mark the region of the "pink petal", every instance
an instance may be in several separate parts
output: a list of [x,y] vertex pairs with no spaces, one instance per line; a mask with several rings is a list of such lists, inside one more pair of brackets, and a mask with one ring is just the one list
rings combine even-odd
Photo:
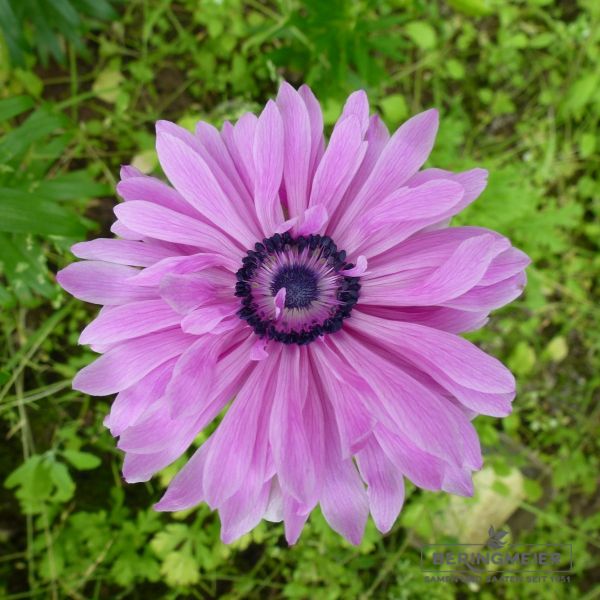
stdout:
[[434,168],[430,168],[417,173],[405,183],[410,187],[417,187],[434,180],[439,179],[450,179],[460,184],[465,191],[464,200],[466,206],[476,199],[483,191],[487,184],[488,173],[486,169],[477,168],[458,173],[454,173],[445,170]]
[[439,119],[437,110],[432,109],[415,116],[401,126],[390,139],[380,155],[367,180],[358,193],[356,197],[347,207],[333,235],[343,246],[342,235],[366,206],[374,206],[403,185],[423,164],[430,154],[437,131]]
[[107,305],[116,305],[141,300],[156,298],[156,293],[151,290],[140,288],[129,283],[129,279],[140,271],[131,267],[98,261],[84,261],[71,264],[57,273],[57,281],[64,289],[77,298],[91,303]]
[[193,435],[179,453],[183,452],[198,432],[211,422],[231,399],[238,392],[254,365],[247,358],[250,346],[248,339],[224,356],[220,357],[215,367],[214,384],[201,393],[194,389],[185,390],[184,396],[194,409],[194,416],[185,415],[172,417],[171,403],[164,398],[156,404],[153,411],[146,414],[144,420],[125,430],[119,442],[119,448],[129,452],[144,454],[157,453],[169,448],[182,436],[186,438]]
[[280,288],[274,297],[273,304],[274,302],[274,315],[276,320],[279,319],[285,306],[286,294],[286,288]]
[[114,210],[121,222],[144,235],[157,239],[190,245],[238,260],[243,256],[243,249],[234,242],[212,226],[187,216],[148,202],[136,201],[130,201],[116,206]]
[[202,406],[196,400],[210,395],[216,375],[216,365],[221,354],[233,346],[240,337],[238,331],[221,336],[203,335],[183,352],[177,361],[173,372],[173,376],[166,389],[165,398],[170,405],[172,417],[196,414]]
[[183,197],[174,189],[165,183],[156,178],[141,174],[139,175],[126,178],[117,184],[117,193],[127,201],[146,201],[154,203],[174,211],[194,217],[198,215],[197,211],[187,203]]
[[477,285],[482,278],[495,256],[503,250],[503,242],[498,243],[493,236],[485,234],[464,241],[456,249],[441,265],[426,276],[412,277],[403,274],[383,276],[376,280],[370,280],[363,282],[361,290],[361,300],[366,304],[404,306],[433,305],[445,304],[449,301],[460,296]]
[[294,498],[288,494],[283,493],[283,514],[286,540],[289,545],[294,545],[297,541],[308,518],[308,513],[301,510],[301,504]]
[[329,525],[352,544],[357,545],[361,543],[369,511],[368,498],[362,481],[352,459],[343,459],[340,452],[340,445],[331,408],[327,407],[325,414],[325,470],[320,503],[323,514]]
[[158,286],[165,275],[188,274],[186,273],[200,272],[211,267],[223,267],[234,274],[239,269],[240,263],[232,259],[218,254],[204,253],[198,253],[193,255],[181,256],[175,256],[161,260],[153,265],[142,270],[131,280],[133,284],[147,286]]
[[444,474],[442,489],[446,492],[463,496],[470,497],[474,495],[474,488],[470,469],[460,469],[452,466],[448,466]]
[[160,295],[172,308],[181,314],[186,314],[203,305],[218,303],[221,298],[226,299],[226,280],[223,282],[223,276],[218,269],[206,269],[199,273],[192,273],[163,276],[160,285]]
[[488,286],[493,285],[510,278],[522,272],[531,262],[530,258],[523,252],[515,248],[511,247],[497,256],[492,263],[479,283],[480,286]]
[[323,133],[323,118],[321,108],[319,103],[312,91],[307,85],[302,85],[298,91],[306,106],[309,117],[311,132],[311,149],[309,169],[310,179],[312,181],[318,163],[319,163],[323,154],[325,145]]
[[266,338],[257,338],[252,346],[250,354],[250,359],[256,361],[263,360],[269,356],[268,351],[267,353],[266,348],[268,341]]
[[[315,507],[321,491],[324,478],[325,431],[323,409],[323,404],[326,400],[322,394],[314,369],[308,369],[308,375],[306,400],[302,412],[306,436],[310,443],[312,462],[314,466],[315,484],[314,494],[309,500],[301,503],[298,510],[303,513],[308,513]],[[301,361],[309,362],[309,350],[305,347],[301,352]]]
[[167,249],[154,244],[134,241],[102,238],[98,238],[90,241],[78,243],[70,247],[73,254],[79,258],[85,259],[98,260],[120,264],[143,267],[149,266],[172,255],[172,253]]
[[472,311],[490,311],[501,307],[509,303],[521,295],[526,283],[526,274],[522,272],[514,276],[489,286],[477,286],[472,288],[462,295],[458,297],[444,301],[444,306],[461,310]]
[[[159,121],[156,125],[158,139],[158,132],[173,136],[178,139],[200,156],[228,201],[226,205],[219,207],[227,214],[235,218],[240,217],[242,227],[247,227],[255,236],[259,234],[258,224],[254,217],[254,211],[251,202],[244,201],[250,199],[246,190],[241,197],[237,190],[236,183],[242,183],[236,178],[231,178],[220,166],[206,146],[197,135],[193,135],[187,130],[168,121]],[[207,215],[201,210],[200,212],[208,219],[218,226],[222,226],[220,222],[215,222],[211,216]],[[252,115],[255,122],[256,117]],[[191,200],[186,197],[187,202]]]
[[[465,191],[465,193],[459,205],[459,211],[461,211],[479,197],[487,185],[488,172],[484,169],[477,168],[458,173],[454,173],[444,170],[435,168],[431,168],[419,172],[407,181],[408,187],[416,187],[433,180],[438,179],[450,179],[460,184]],[[447,227],[452,217],[448,217],[437,224],[432,225],[427,228],[428,230]]]
[[371,437],[357,455],[357,462],[362,478],[368,484],[367,493],[370,510],[377,528],[383,533],[389,532],[397,518],[402,508],[404,500],[404,483],[402,474],[397,468],[387,457],[375,439]]
[[385,427],[380,425],[375,428],[376,441],[394,465],[416,485],[421,488],[436,491],[441,489],[444,475],[444,469],[446,464],[443,460],[424,451],[411,442],[408,438],[398,432],[392,433]]
[[252,461],[240,488],[236,493],[219,507],[219,512],[222,524],[221,538],[224,543],[229,543],[245,534],[256,526],[263,517],[267,509],[271,488],[271,482],[266,475],[267,457],[269,451],[268,430],[268,407],[265,406],[257,427],[256,441],[252,453]]
[[268,419],[269,403],[267,399],[272,396],[272,370],[278,355],[274,355],[263,361],[258,362],[240,390],[213,436],[213,440],[206,462],[203,482],[207,503],[213,507],[220,506],[237,492],[243,484],[251,465],[254,449],[261,426],[261,420]]
[[156,473],[169,465],[183,454],[197,435],[199,431],[195,426],[194,422],[189,420],[184,422],[180,428],[173,432],[173,436],[170,444],[165,448],[153,453],[138,454],[130,452],[126,453],[123,468],[123,474],[124,478],[127,483],[137,483],[147,481]]
[[458,184],[449,180],[437,180],[424,184],[417,188],[400,188],[371,209],[366,211],[357,221],[356,228],[352,235],[348,237],[345,247],[348,252],[363,252],[368,256],[374,256],[394,247],[421,229],[456,213],[464,193],[463,188]]
[[[256,239],[257,235],[242,210],[242,203],[234,204],[226,194],[222,186],[227,179],[221,174],[219,178],[214,164],[210,168],[194,141],[193,136],[183,139],[183,133],[176,136],[164,122],[158,122],[157,127],[157,151],[161,165],[167,176],[174,186],[190,204],[214,224],[221,227],[227,222],[226,229],[247,247],[251,246]],[[227,191],[232,194],[233,187]]]
[[328,233],[330,234],[334,231],[339,219],[345,212],[369,177],[373,168],[389,139],[389,133],[385,125],[377,115],[373,115],[370,119],[365,138],[367,145],[367,149],[361,164],[348,189],[342,200],[339,204],[336,212],[332,217]]
[[316,344],[310,347],[311,356],[315,357],[314,364],[320,376],[320,381],[329,401],[333,408],[341,446],[340,448],[343,458],[348,458],[362,447],[369,436],[375,424],[375,420],[368,410],[363,401],[363,397],[370,392],[364,382],[358,382],[354,379],[350,379],[349,368],[341,359],[324,344]]
[[132,386],[150,372],[170,359],[180,354],[194,341],[194,337],[185,335],[178,329],[171,329],[122,342],[79,372],[73,380],[73,388],[91,395],[102,396],[118,392]]
[[79,344],[110,344],[172,327],[180,322],[182,316],[178,314],[161,299],[134,301],[123,305],[103,309],[97,318],[90,323],[82,332],[79,340]]
[[219,508],[219,513],[221,521],[221,541],[226,544],[230,544],[249,532],[259,524],[263,517],[269,502],[270,483],[262,483],[256,478],[248,477],[240,489]]
[[333,131],[340,126],[344,120],[351,116],[355,116],[360,124],[361,138],[365,135],[369,125],[369,104],[367,95],[364,90],[359,90],[352,93],[347,99],[343,108],[342,113]]
[[230,153],[221,135],[217,129],[211,125],[203,121],[199,121],[196,126],[196,136],[209,154],[235,188],[240,198],[248,208],[249,213],[253,208],[253,201],[249,191],[236,168],[235,162]]
[[122,165],[120,171],[120,176],[122,180],[124,180],[133,177],[139,177],[145,175],[140,170],[135,167],[131,165]]
[[154,454],[141,454],[126,453],[122,469],[124,481],[131,484],[145,482],[150,480],[154,474],[172,463],[177,457],[174,448],[170,448]]
[[502,244],[507,242],[506,238],[488,229],[476,227],[454,227],[444,229],[417,233],[398,245],[384,253],[370,259],[369,264],[372,270],[363,277],[367,279],[379,278],[385,275],[394,274],[413,269],[418,269],[426,267],[439,267],[459,246],[464,241],[486,234],[492,236],[499,245],[499,252],[503,250]]
[[[224,302],[200,307],[187,314],[181,321],[181,327],[184,332],[197,335],[214,332],[221,323],[221,330],[222,330],[224,318],[234,316],[239,308],[239,303],[234,302]],[[232,330],[237,323],[234,321],[231,326]]]
[[254,164],[252,154],[252,150],[257,118],[253,113],[245,113],[234,126],[230,122],[225,121],[221,130],[221,137],[232,160],[237,176],[241,181],[247,193],[242,195],[243,199],[248,198],[248,206],[252,209],[254,204],[251,195],[254,188]]
[[283,510],[283,496],[276,476],[271,479],[271,484],[268,504],[262,519],[272,522],[280,522],[284,519]]
[[303,224],[297,230],[298,235],[305,236],[322,232],[328,220],[328,213],[324,205],[320,204],[311,206],[305,211]]
[[[453,334],[415,324],[381,319],[357,311],[349,326],[354,327],[371,337],[388,350],[399,354],[411,363],[426,373],[457,397],[465,406],[480,413],[498,416],[506,416],[510,411],[510,404],[515,394],[515,382],[511,372],[496,359],[488,355],[468,341]],[[469,390],[481,393],[469,393]]]
[[[358,338],[345,331],[346,327],[331,337],[331,342],[352,365],[357,374],[365,380],[376,394],[376,402],[369,396],[365,396],[365,400],[378,420],[407,438],[418,448],[454,464],[477,465],[480,459],[478,438],[473,426],[461,410],[441,396],[436,389],[417,380],[406,370],[394,364],[375,351],[376,347],[369,339]],[[354,319],[354,315],[347,323],[347,330]],[[386,356],[394,358],[388,351]]]
[[470,342],[458,336],[416,324],[388,321],[358,313],[349,326],[358,327],[378,340],[387,347],[391,347],[405,355],[413,362],[417,361],[420,365],[435,366],[461,385],[476,390],[487,392],[513,392],[515,385],[514,378],[510,372],[501,362],[485,353]]
[[266,237],[270,237],[275,231],[276,226],[284,220],[278,193],[282,179],[284,159],[284,142],[283,123],[277,107],[273,101],[269,101],[258,120],[254,140],[253,153],[255,168],[255,178],[254,197],[257,216],[262,226],[262,230]]
[[284,81],[280,86],[276,101],[283,120],[284,132],[284,162],[283,175],[290,217],[302,217],[308,201],[308,177],[311,155],[311,131],[308,110],[302,98],[294,88]]
[[359,255],[356,261],[356,266],[349,269],[344,269],[343,274],[350,277],[357,277],[361,276],[366,272],[368,263],[367,258],[363,255]]
[[332,213],[341,200],[363,160],[367,147],[366,143],[362,141],[361,123],[356,116],[350,115],[335,127],[323,157],[319,164],[314,179],[310,199],[310,205],[322,204]]
[[171,481],[165,493],[158,503],[154,504],[153,508],[158,511],[178,511],[187,509],[201,503],[204,499],[203,479],[206,460],[211,441],[209,437],[195,452],[185,465]]
[[[232,136],[237,153],[236,165],[246,184],[249,190],[254,190],[255,172],[253,153],[254,141],[258,120],[254,114],[250,113],[246,113],[239,118],[232,130]],[[224,124],[223,130],[224,137],[226,128]],[[230,152],[234,149],[228,144]]]
[[161,398],[158,402],[154,403],[139,421],[122,432],[117,447],[128,454],[143,455],[153,455],[167,452],[173,461],[184,452],[201,430],[196,419],[183,416],[170,417],[168,404]]
[[172,373],[175,362],[174,358],[159,366],[134,385],[118,393],[105,423],[113,436],[118,436],[127,428],[136,424],[147,410],[162,397]]
[[294,217],[285,221],[284,221],[275,228],[275,233],[279,233],[281,234],[291,229],[295,226],[299,219],[299,217]]
[[123,224],[121,221],[117,220],[112,224],[110,228],[111,232],[117,236],[122,239],[128,240],[137,241],[143,240],[144,236],[138,232],[134,231]]
[[471,312],[442,307],[391,307],[381,306],[359,305],[356,309],[369,314],[384,319],[411,322],[456,334],[477,330],[489,320],[487,311],[479,312]]
[[302,413],[302,407],[305,401],[307,392],[307,378],[304,372],[306,365],[300,358],[300,348],[294,346],[282,346],[280,363],[277,369],[277,380],[270,425],[270,438],[273,456],[282,490],[294,496],[299,502],[309,504],[313,495],[316,485],[314,466],[311,456],[311,447],[305,429]]

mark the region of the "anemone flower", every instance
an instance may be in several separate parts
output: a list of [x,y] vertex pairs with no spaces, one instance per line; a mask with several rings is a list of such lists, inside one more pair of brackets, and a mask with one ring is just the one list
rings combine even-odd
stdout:
[[320,105],[309,88],[282,84],[275,101],[269,101],[258,117],[249,113],[219,129],[200,121],[194,134],[167,121],[157,122],[157,154],[172,187],[129,166],[123,168],[117,190],[125,201],[115,207],[114,239],[98,239],[74,245],[73,254],[82,259],[58,273],[59,284],[79,299],[104,306],[79,339],[102,355],[76,375],[73,388],[95,396],[117,395],[105,423],[125,453],[123,475],[128,482],[143,482],[181,456],[222,411],[225,416],[171,482],[155,509],[170,512],[205,503],[220,513],[222,540],[230,543],[264,520],[283,521],[288,542],[294,543],[317,503],[329,525],[355,545],[361,540],[369,511],[379,531],[389,532],[403,506],[405,477],[422,489],[472,495],[472,474],[483,466],[480,444],[471,420],[478,414],[506,417],[515,394],[515,379],[500,362],[457,335],[483,326],[490,312],[516,298],[524,288],[527,257],[500,234],[478,227],[449,227],[449,219],[477,198],[486,185],[486,170],[474,169],[459,173],[424,167],[438,128],[438,112],[431,109],[408,120],[391,136],[378,116],[370,116],[366,94],[360,90],[350,95],[326,145]]

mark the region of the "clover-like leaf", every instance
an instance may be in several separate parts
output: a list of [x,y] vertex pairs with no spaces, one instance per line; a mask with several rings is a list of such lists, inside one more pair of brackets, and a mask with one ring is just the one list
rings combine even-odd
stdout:
[[496,549],[502,548],[506,542],[502,541],[502,538],[506,536],[508,532],[503,530],[495,531],[493,526],[490,526],[488,533],[488,539],[485,545],[491,548]]

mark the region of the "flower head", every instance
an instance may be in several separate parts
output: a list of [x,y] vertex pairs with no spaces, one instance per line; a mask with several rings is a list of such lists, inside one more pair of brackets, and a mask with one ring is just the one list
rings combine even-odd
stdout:
[[487,172],[479,168],[456,174],[438,169],[421,169],[433,146],[439,114],[431,109],[407,121],[391,137],[378,116],[370,116],[365,92],[350,95],[326,145],[320,106],[306,85],[297,91],[285,82],[258,117],[250,113],[219,130],[201,121],[194,134],[163,120],[156,125],[159,162],[173,187],[125,166],[117,190],[125,201],[115,207],[114,239],[98,239],[73,246],[74,254],[83,259],[58,273],[60,285],[82,300],[103,305],[98,317],[82,332],[80,341],[103,355],[76,375],[74,388],[97,396],[117,394],[106,422],[125,454],[123,473],[128,482],[144,481],[179,457],[231,401],[221,422],[172,481],[157,510],[181,510],[205,501],[220,513],[223,541],[235,540],[263,520],[284,521],[287,540],[295,543],[310,512],[318,503],[331,527],[355,544],[360,541],[369,511],[381,532],[390,530],[403,504],[405,477],[421,488],[471,495],[471,473],[483,465],[479,442],[471,420],[477,414],[506,416],[516,391],[513,377],[502,364],[456,334],[482,327],[491,311],[515,299],[523,289],[528,258],[501,235],[478,227],[448,227],[449,219],[475,199],[485,187]]

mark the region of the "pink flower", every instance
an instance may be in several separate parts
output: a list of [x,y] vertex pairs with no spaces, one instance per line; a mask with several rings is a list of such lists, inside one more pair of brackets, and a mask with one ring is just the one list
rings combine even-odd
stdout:
[[431,151],[438,126],[438,111],[429,110],[407,121],[391,137],[378,116],[370,116],[365,92],[350,95],[326,145],[320,106],[308,86],[295,90],[285,82],[258,117],[247,113],[234,125],[226,122],[221,131],[201,121],[194,135],[168,121],[157,123],[157,150],[161,165],[173,187],[125,166],[117,190],[126,201],[116,206],[115,239],[98,239],[73,246],[74,254],[83,259],[60,272],[57,279],[74,297],[103,306],[98,317],[82,332],[80,341],[103,355],[76,375],[74,388],[96,396],[118,394],[106,422],[125,454],[124,477],[129,482],[144,481],[179,457],[231,401],[221,423],[176,476],[156,508],[168,512],[206,502],[221,515],[223,541],[230,542],[254,528],[261,520],[284,521],[288,543],[295,543],[310,512],[318,503],[331,527],[353,543],[360,542],[369,511],[381,532],[389,532],[403,505],[405,476],[420,488],[472,495],[471,473],[483,466],[479,442],[471,421],[477,413],[501,417],[510,413],[515,391],[514,377],[502,364],[456,334],[482,327],[491,311],[515,299],[523,289],[528,258],[497,233],[477,227],[448,227],[449,219],[474,200],[485,187],[487,172],[479,168],[456,174],[437,169],[420,170]]

